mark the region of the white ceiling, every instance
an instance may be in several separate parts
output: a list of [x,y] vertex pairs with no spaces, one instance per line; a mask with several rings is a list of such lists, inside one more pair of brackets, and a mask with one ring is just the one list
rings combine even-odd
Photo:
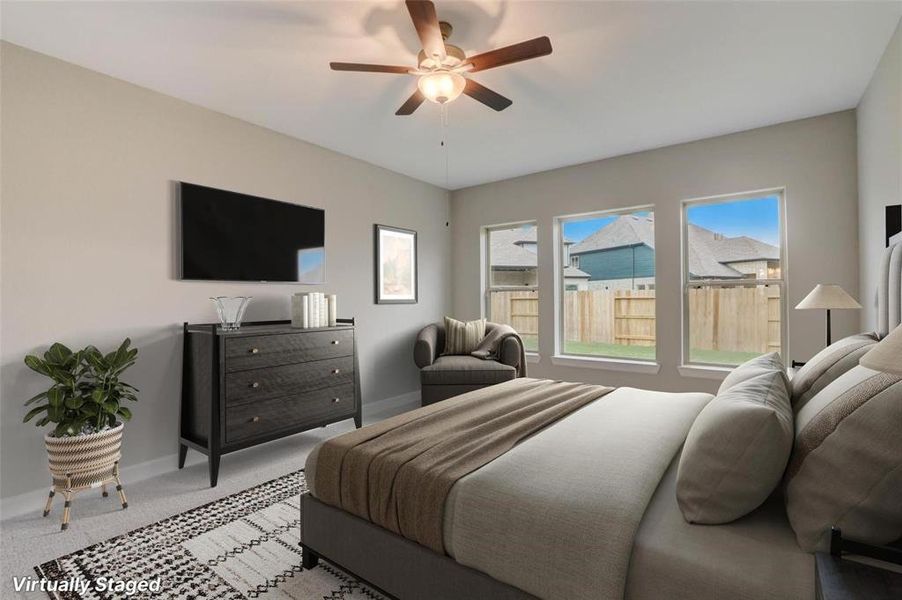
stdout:
[[451,189],[855,107],[902,14],[902,2],[807,2],[789,3],[436,1],[438,16],[455,27],[451,41],[471,54],[542,35],[550,36],[555,52],[550,56],[476,74],[473,78],[515,101],[499,114],[465,96],[449,105],[447,176],[438,106],[426,103],[410,118],[393,115],[416,85],[410,76],[331,72],[328,61],[413,65],[418,41],[402,1],[384,2],[1,2],[0,27],[3,39]]

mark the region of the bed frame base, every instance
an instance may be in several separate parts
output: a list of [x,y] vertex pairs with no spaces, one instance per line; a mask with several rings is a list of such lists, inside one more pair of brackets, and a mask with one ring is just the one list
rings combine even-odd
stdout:
[[302,564],[305,569],[313,569],[321,558],[358,578],[385,595],[403,600],[427,598],[435,600],[538,600],[520,589],[498,581],[479,571],[462,565],[447,556],[440,554],[339,509],[320,502],[308,493],[301,496],[301,545],[303,552]]

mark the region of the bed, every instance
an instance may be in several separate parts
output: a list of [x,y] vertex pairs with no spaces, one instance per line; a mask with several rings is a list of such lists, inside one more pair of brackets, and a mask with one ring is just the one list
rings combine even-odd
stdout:
[[[451,482],[437,495],[435,481],[411,478],[414,460],[402,452],[392,460],[378,447],[366,462],[354,467],[349,454],[338,455],[329,440],[309,454],[305,471],[310,491],[301,498],[301,535],[305,567],[312,568],[321,557],[358,576],[386,594],[403,599],[614,599],[813,599],[815,595],[815,555],[801,548],[788,518],[780,486],[760,507],[735,521],[718,525],[689,524],[676,500],[677,469],[690,428],[714,396],[702,393],[671,393],[522,378],[447,400],[336,438],[349,440],[346,447],[406,430],[420,433],[399,447],[415,446],[430,438],[436,411],[468,413],[468,405],[489,406],[532,394],[582,399],[550,423],[527,429],[500,452]],[[901,248],[892,262],[890,285],[881,285],[881,327],[900,324]],[[387,488],[359,485],[366,475],[392,482]],[[438,459],[432,470],[445,471],[450,467]],[[397,494],[411,500],[396,505]]]
[[[535,434],[483,467],[457,481],[448,496],[443,524],[446,556],[317,499],[318,447],[307,459],[307,480],[312,489],[302,499],[302,542],[308,567],[313,557],[324,557],[397,598],[623,598],[814,598],[814,556],[799,549],[778,497],[752,514],[729,525],[712,527],[686,524],[676,502],[674,487],[680,446],[697,412],[713,397],[709,394],[675,394],[620,387]],[[496,393],[541,380],[519,380],[487,388]],[[600,464],[597,456],[617,456]]]

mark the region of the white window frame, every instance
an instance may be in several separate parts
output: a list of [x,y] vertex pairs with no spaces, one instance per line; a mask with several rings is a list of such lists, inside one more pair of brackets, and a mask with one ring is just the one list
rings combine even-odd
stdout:
[[[642,211],[656,212],[654,203],[636,206],[559,216],[554,218],[554,259],[555,269],[554,276],[556,280],[554,297],[555,309],[555,352],[551,363],[561,366],[573,366],[654,374],[659,371],[660,348],[655,344],[655,359],[633,359],[614,356],[564,353],[564,337],[565,333],[563,300],[565,289],[564,267],[563,261],[564,255],[564,235],[563,228],[566,223],[594,218],[627,215]],[[658,261],[655,253],[655,273],[657,278]],[[655,236],[657,240],[657,220],[655,226]]]
[[[786,292],[788,277],[786,210],[787,197],[785,186],[766,189],[683,200],[681,210],[682,320],[681,340],[682,352],[680,372],[683,376],[720,379],[734,368],[729,365],[699,362],[691,362],[690,355],[689,291],[692,287],[739,287],[775,285],[779,287],[781,303],[780,314],[780,347],[784,362],[789,355],[788,312]],[[780,269],[781,275],[780,279],[732,280],[709,279],[703,280],[690,280],[688,260],[688,209],[697,206],[758,199],[774,195],[778,197],[780,257]]]
[[[538,239],[538,220],[526,220],[516,222],[483,226],[481,230],[482,278],[481,311],[481,317],[491,320],[491,293],[496,292],[526,291],[538,293],[539,267],[539,254],[541,245]],[[523,285],[517,286],[505,286],[493,285],[491,279],[491,259],[490,236],[492,231],[512,229],[530,224],[535,227],[537,232],[536,249],[537,268],[536,275],[536,285],[532,286]],[[532,358],[538,356],[538,352],[526,351],[527,355]]]

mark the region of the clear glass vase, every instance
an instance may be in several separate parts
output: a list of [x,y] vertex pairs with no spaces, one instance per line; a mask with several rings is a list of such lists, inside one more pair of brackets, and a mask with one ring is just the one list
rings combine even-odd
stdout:
[[239,329],[247,306],[252,297],[246,297],[242,296],[236,297],[231,297],[219,296],[221,297],[210,298],[215,304],[222,326],[222,330],[231,331]]

